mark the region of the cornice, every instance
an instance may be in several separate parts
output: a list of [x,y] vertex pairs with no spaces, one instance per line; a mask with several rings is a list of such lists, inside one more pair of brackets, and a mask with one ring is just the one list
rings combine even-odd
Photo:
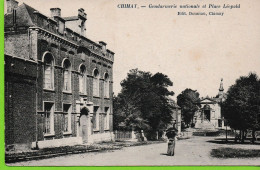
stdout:
[[92,56],[99,59],[111,64],[113,64],[113,61],[106,58],[97,53],[85,46],[79,45],[78,44],[63,37],[55,33],[53,33],[40,27],[29,27],[30,30],[34,30],[41,34],[45,37],[50,38],[55,41],[61,42],[62,44],[70,46],[76,48],[74,49],[79,49],[77,48],[82,47],[88,49],[88,50],[90,54],[90,56]]
[[41,34],[45,37],[52,38],[52,39],[60,42],[66,45],[73,46],[71,47],[78,48],[79,46],[79,45],[59,35],[55,33],[53,33],[42,28],[38,27],[29,27],[30,31],[31,30],[39,31],[37,32]]

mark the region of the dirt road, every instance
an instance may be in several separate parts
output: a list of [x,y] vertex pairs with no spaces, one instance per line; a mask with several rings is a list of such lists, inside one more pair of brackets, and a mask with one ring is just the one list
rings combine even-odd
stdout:
[[192,137],[194,138],[183,140],[179,140],[176,145],[175,156],[171,157],[166,155],[167,145],[166,143],[155,144],[142,146],[128,147],[119,150],[97,153],[89,153],[73,155],[70,155],[41,160],[30,161],[26,162],[21,162],[8,165],[15,166],[132,166],[136,165],[143,166],[147,165],[154,166],[164,166],[187,165],[260,165],[260,158],[240,159],[224,159],[212,158],[210,155],[210,151],[214,148],[224,147],[243,148],[260,149],[260,145],[233,145],[219,144],[208,142],[215,139],[212,137]]

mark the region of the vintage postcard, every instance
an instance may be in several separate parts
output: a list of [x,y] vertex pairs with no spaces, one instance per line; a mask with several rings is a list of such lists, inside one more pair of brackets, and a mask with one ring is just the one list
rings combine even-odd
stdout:
[[94,0],[4,0],[4,109],[5,165],[10,166],[224,166],[253,166],[260,165],[260,0],[254,0]]

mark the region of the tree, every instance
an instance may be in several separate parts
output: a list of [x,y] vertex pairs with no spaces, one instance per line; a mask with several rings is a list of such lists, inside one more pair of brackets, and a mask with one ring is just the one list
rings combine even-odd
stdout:
[[260,129],[260,102],[259,104],[260,98],[260,81],[257,75],[253,73],[251,73],[247,76],[242,76],[238,79],[237,79],[235,84],[230,87],[227,93],[227,99],[224,101],[223,106],[223,110],[224,116],[228,123],[230,127],[241,131],[242,142],[244,142],[245,136],[245,131],[248,130],[252,130],[253,134],[253,143],[255,139],[254,136],[255,131]]
[[116,102],[114,102],[114,119],[117,124],[124,124],[128,128],[132,128],[137,131],[144,130],[147,135],[147,139],[154,139],[157,131],[164,130],[171,121],[172,117],[171,116],[172,108],[168,101],[168,96],[174,95],[174,92],[167,90],[168,87],[173,85],[172,81],[165,75],[161,73],[152,74],[149,72],[140,71],[137,69],[132,69],[128,74],[126,78],[121,83],[122,89],[116,98]]
[[194,115],[197,110],[198,110],[200,105],[199,104],[199,93],[195,90],[193,90],[188,88],[183,91],[177,97],[177,104],[181,107],[182,111],[183,118],[186,125],[189,125],[193,120]]

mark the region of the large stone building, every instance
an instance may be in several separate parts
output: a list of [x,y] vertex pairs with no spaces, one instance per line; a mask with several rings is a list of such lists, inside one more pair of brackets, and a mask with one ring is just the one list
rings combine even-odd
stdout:
[[221,105],[224,100],[225,100],[226,96],[226,95],[224,92],[223,83],[223,79],[221,79],[220,87],[219,89],[219,93],[215,96],[217,97],[209,97],[201,98],[199,103],[200,103],[201,106],[199,110],[195,113],[194,120],[195,124],[195,128],[210,129],[215,129],[222,128],[224,127],[223,116],[221,112]]
[[86,29],[85,25],[87,16],[83,8],[79,9],[76,16],[66,17],[61,17],[61,8],[50,8],[51,16],[49,17],[44,15],[37,10],[24,3],[18,6],[18,2],[14,0],[6,0],[7,10],[4,23],[5,25],[5,141],[7,149],[16,148],[46,147],[79,143],[89,143],[97,141],[109,140],[113,139],[112,112],[113,70],[114,53],[106,48],[106,43],[102,41],[97,43],[85,37]]
[[182,121],[181,108],[182,107],[178,106],[176,102],[170,98],[168,98],[169,102],[173,108],[172,111],[172,118],[171,123],[168,128],[170,128],[174,125],[176,126],[174,127],[178,130],[178,134],[181,133],[181,125]]

